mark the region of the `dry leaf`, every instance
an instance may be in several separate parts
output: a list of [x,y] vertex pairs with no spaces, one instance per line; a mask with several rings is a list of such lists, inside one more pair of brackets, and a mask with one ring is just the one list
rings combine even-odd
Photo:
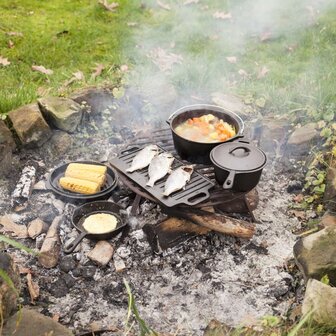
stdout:
[[7,32],[6,34],[9,36],[17,36],[22,37],[23,35],[23,33],[19,32]]
[[166,10],[171,10],[171,7],[167,4],[164,3],[159,0],[157,0],[157,4],[162,8]]
[[68,86],[76,81],[85,81],[85,77],[83,72],[82,71],[78,71],[72,74],[73,75],[69,80],[64,83],[62,87],[64,88]]
[[122,65],[121,64],[120,69],[122,72],[127,72],[129,68],[128,67],[127,65]]
[[119,7],[119,4],[115,2],[109,4],[107,0],[100,0],[98,3],[103,6],[106,10],[113,12],[115,12],[116,8]]
[[196,4],[200,1],[198,0],[187,0],[182,4],[186,5],[193,4],[194,3]]
[[263,66],[260,70],[257,77],[259,79],[265,77],[266,75],[269,71],[269,69],[265,66]]
[[50,86],[49,88],[45,87],[40,87],[37,89],[37,93],[39,97],[43,97],[49,95],[49,94],[51,90]]
[[32,273],[31,269],[30,269],[19,264],[18,265],[19,273],[22,274],[27,274]]
[[15,46],[13,41],[11,40],[9,40],[7,44],[9,46],[7,47],[11,49]]
[[304,200],[304,196],[303,194],[299,194],[293,197],[293,201],[296,203],[300,203]]
[[152,49],[147,56],[148,57],[152,60],[154,64],[155,64],[159,67],[161,71],[167,71],[171,70],[174,64],[181,64],[183,60],[183,56],[172,53],[170,53],[163,49],[159,47],[159,48]]
[[36,299],[38,298],[39,294],[39,287],[37,283],[32,280],[32,276],[31,273],[28,273],[26,277],[27,279],[27,283],[30,296],[31,300],[31,303],[34,304]]
[[94,69],[94,71],[91,76],[91,79],[95,79],[96,77],[100,76],[104,68],[105,68],[103,64],[97,64],[97,65]]
[[243,69],[239,69],[238,74],[244,77],[248,77],[248,73]]
[[11,64],[8,60],[7,58],[2,58],[4,57],[0,56],[0,65],[5,66],[7,66]]
[[44,66],[40,65],[42,66],[37,66],[33,65],[32,68],[32,70],[48,75],[52,75],[53,73],[53,71],[49,69],[46,69]]
[[27,227],[24,225],[20,225],[15,223],[8,215],[5,215],[0,217],[0,225],[2,225],[2,227],[0,230],[1,231],[7,232],[11,232],[16,236],[19,238],[27,238],[28,236]]
[[230,63],[234,64],[237,63],[237,58],[234,56],[229,56],[231,57],[226,57],[226,60]]
[[60,316],[60,314],[53,314],[52,316],[52,320],[57,321],[55,322],[59,322]]
[[224,12],[216,11],[213,15],[214,18],[222,19],[224,20],[233,18],[232,17],[232,16],[230,12],[226,12],[228,13]]
[[299,219],[300,220],[304,220],[306,219],[306,215],[305,211],[299,210],[291,210],[290,209],[289,214]]
[[128,21],[127,26],[132,27],[136,26],[139,24],[136,22],[129,22]]

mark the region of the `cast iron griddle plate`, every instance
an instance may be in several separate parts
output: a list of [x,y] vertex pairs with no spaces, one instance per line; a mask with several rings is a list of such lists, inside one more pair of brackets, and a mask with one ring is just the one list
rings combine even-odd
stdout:
[[[186,185],[184,190],[180,190],[171,194],[169,197],[163,196],[165,182],[169,176],[168,174],[161,180],[155,183],[154,187],[145,186],[149,179],[148,174],[148,167],[131,173],[126,172],[126,169],[130,167],[132,161],[139,151],[145,147],[134,147],[121,152],[117,157],[110,160],[110,164],[118,171],[126,176],[153,196],[162,204],[168,207],[172,207],[177,205],[184,204],[192,206],[197,204],[209,198],[210,196],[209,191],[215,184],[204,176],[194,171],[189,182]],[[173,170],[186,164],[175,158],[172,168]],[[160,147],[160,153],[165,151]]]
[[87,195],[69,191],[62,188],[59,183],[60,178],[64,176],[65,171],[67,167],[70,163],[83,163],[88,164],[101,165],[106,166],[101,163],[93,161],[74,161],[72,162],[68,162],[57,167],[51,172],[47,181],[47,187],[55,193],[62,197],[74,200],[90,201],[100,199],[109,196],[112,191],[114,190],[117,185],[118,180],[115,172],[111,168],[107,166],[107,170],[106,177],[106,181],[100,192],[93,194]]

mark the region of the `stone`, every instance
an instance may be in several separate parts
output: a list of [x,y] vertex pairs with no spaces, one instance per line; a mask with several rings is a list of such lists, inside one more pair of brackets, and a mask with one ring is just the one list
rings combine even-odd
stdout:
[[50,294],[57,298],[63,297],[67,294],[69,290],[65,280],[64,278],[59,278],[51,284],[50,285],[49,290]]
[[122,272],[126,267],[125,263],[124,262],[120,256],[116,254],[115,254],[113,258],[114,266],[117,273]]
[[12,153],[16,146],[11,132],[2,120],[0,120],[0,155],[1,159],[0,166],[0,179],[2,175],[3,176],[7,176],[7,174],[11,171],[12,161]]
[[[17,302],[18,296],[2,277],[0,277],[0,307],[2,314],[2,318],[5,320],[14,312],[17,310]],[[8,254],[4,253],[0,253],[0,269],[4,271],[9,277],[12,281],[18,293],[20,292],[21,284],[19,271],[12,258]]]
[[8,145],[8,146],[11,150],[15,149],[16,145],[13,137],[11,132],[4,122],[5,121],[0,120],[0,145],[4,144]]
[[294,254],[295,260],[299,268],[305,277],[306,280],[313,278],[319,280],[325,275],[328,275],[331,285],[336,286],[336,227],[329,227],[301,239],[297,241],[294,247]]
[[70,288],[74,286],[76,282],[76,280],[69,274],[67,273],[62,275],[62,280],[63,278],[64,282],[68,288]]
[[42,98],[39,98],[38,101],[39,106],[46,120],[54,127],[67,132],[71,133],[75,132],[81,120],[82,116],[82,109],[80,105],[76,102],[71,99],[58,97],[46,97]]
[[69,134],[65,132],[58,130],[56,130],[50,140],[45,146],[54,157],[58,158],[64,156],[69,150],[73,144],[73,137]]
[[336,328],[336,288],[332,287],[314,279],[310,279],[307,284],[305,295],[302,307],[302,314],[305,315],[312,311],[311,318],[318,323],[329,327]]
[[330,167],[328,167],[327,170],[326,174],[325,183],[326,186],[323,198],[325,204],[328,209],[333,210],[336,208],[335,202],[336,198],[336,168]]
[[111,105],[112,105],[115,100],[110,90],[106,88],[85,88],[74,93],[69,97],[78,103],[83,106],[88,105],[90,110],[89,113],[96,114],[100,113]]
[[77,265],[76,261],[75,261],[71,255],[63,257],[59,264],[59,268],[64,272],[66,272],[66,273],[75,269]]
[[9,319],[6,323],[3,330],[3,335],[6,336],[12,335],[19,336],[44,336],[48,335],[57,336],[73,336],[73,333],[68,329],[52,319],[52,318],[45,316],[33,310],[25,308],[23,308]]
[[238,97],[234,95],[226,94],[219,92],[215,92],[211,94],[211,98],[213,103],[223,108],[233,112],[239,115],[239,116],[243,116],[245,117],[249,115],[249,113],[247,107],[242,100]]
[[309,146],[318,138],[319,134],[319,133],[316,129],[316,124],[314,123],[311,123],[304,125],[295,129],[290,135],[287,142],[287,145],[292,146]]
[[324,227],[335,227],[336,229],[336,216],[335,216],[328,211],[322,216],[320,223],[319,224]]
[[108,264],[112,257],[114,252],[114,250],[111,244],[106,241],[98,241],[94,248],[87,255],[87,257],[97,264],[101,266],[104,266]]
[[96,267],[92,266],[83,266],[81,269],[81,273],[82,277],[86,278],[87,279],[93,279],[94,276],[96,272]]
[[19,108],[8,113],[8,115],[19,138],[22,144],[28,147],[39,147],[43,145],[51,136],[52,132],[50,128],[43,117],[36,103],[26,105]]

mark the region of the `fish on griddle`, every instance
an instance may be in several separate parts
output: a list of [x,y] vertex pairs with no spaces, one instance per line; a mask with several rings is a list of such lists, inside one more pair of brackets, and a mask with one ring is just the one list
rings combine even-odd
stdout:
[[131,166],[125,171],[131,173],[137,170],[143,169],[144,168],[148,166],[154,157],[158,154],[159,148],[155,145],[148,145],[138,152],[138,153],[133,159],[131,165]]
[[154,157],[150,163],[148,170],[149,178],[149,179],[146,185],[150,187],[153,187],[155,183],[156,182],[165,176],[169,172],[171,167],[174,160],[173,154],[165,152]]
[[190,165],[186,166],[182,166],[173,171],[166,181],[163,195],[168,196],[174,192],[183,189],[187,183],[188,182],[190,181],[192,173],[193,173],[193,167]]

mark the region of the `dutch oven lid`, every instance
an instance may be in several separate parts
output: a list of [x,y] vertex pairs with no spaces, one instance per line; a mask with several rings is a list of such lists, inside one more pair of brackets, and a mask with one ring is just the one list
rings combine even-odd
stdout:
[[217,166],[225,169],[239,171],[248,171],[255,170],[264,166],[266,162],[266,157],[265,153],[258,148],[252,145],[246,143],[240,142],[232,142],[230,143],[226,143],[216,146],[211,152],[210,157],[212,162]]

